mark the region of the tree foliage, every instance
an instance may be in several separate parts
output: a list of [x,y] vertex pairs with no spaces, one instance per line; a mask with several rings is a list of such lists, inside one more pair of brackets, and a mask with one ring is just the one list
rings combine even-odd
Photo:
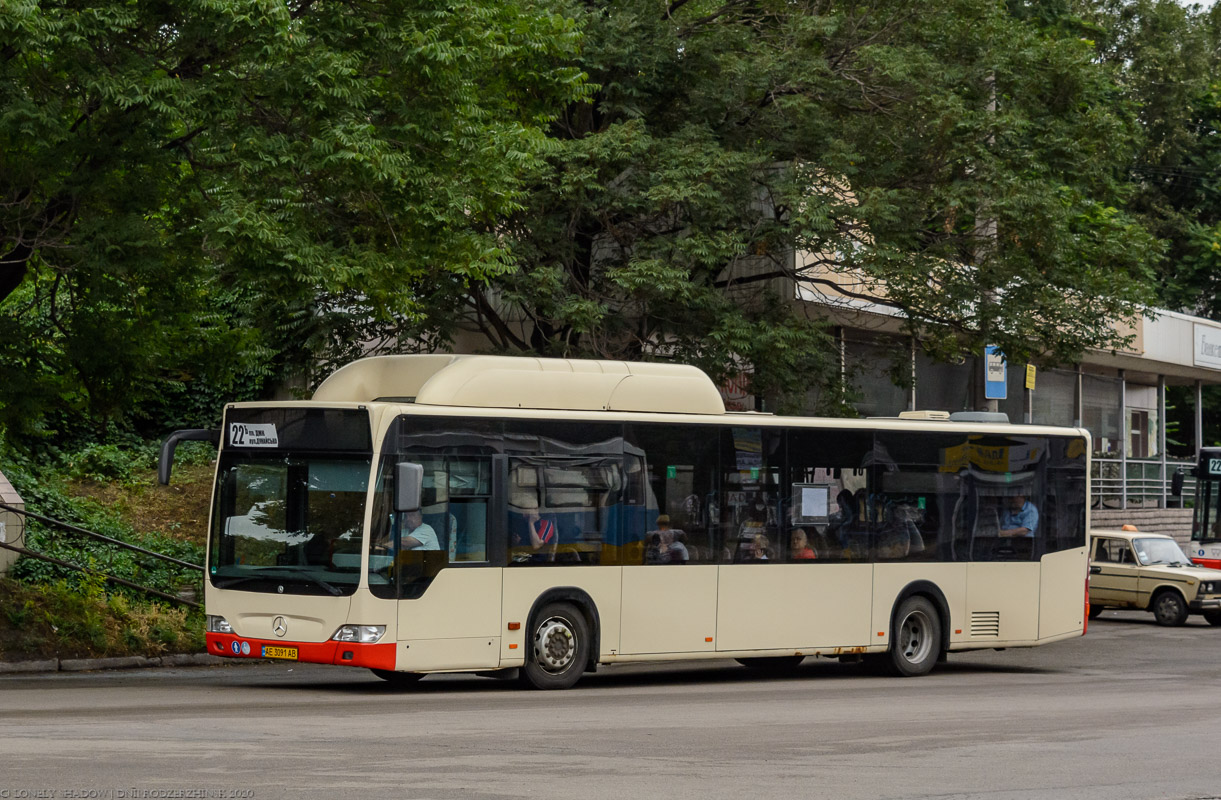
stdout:
[[[481,282],[506,271],[509,261],[489,222],[518,208],[518,175],[546,146],[543,128],[553,109],[581,94],[581,75],[567,64],[579,39],[574,24],[532,0],[383,3],[244,0],[190,0],[146,3],[15,0],[0,7],[0,317],[3,368],[46,390],[6,422],[31,421],[32,406],[60,397],[66,406],[102,414],[147,398],[144,385],[206,375],[201,365],[220,362],[232,373],[235,354],[255,347],[245,371],[277,376],[286,359],[300,364],[325,345],[336,306],[352,316],[425,321],[434,316],[432,281]],[[16,411],[22,397],[0,387],[0,405]]]
[[[897,0],[541,0],[365,3],[358,0],[189,0],[155,3],[14,0],[0,7],[0,407],[0,425],[63,436],[69,420],[125,416],[151,430],[219,407],[218,399],[254,392],[322,359],[343,360],[374,347],[431,349],[477,330],[481,348],[557,355],[683,359],[722,377],[749,367],[757,392],[798,406],[807,389],[839,381],[826,307],[798,301],[793,284],[895,306],[930,353],[950,359],[997,344],[1016,362],[1036,353],[1061,362],[1122,341],[1114,325],[1154,297],[1146,285],[1163,248],[1198,262],[1196,284],[1210,276],[1208,197],[1149,187],[1132,164],[1211,164],[1206,124],[1215,35],[1205,12],[1175,12],[1168,0],[938,0],[916,6]],[[1161,72],[1193,75],[1164,98],[1157,93]]]
[[1100,61],[1112,71],[1118,91],[1137,109],[1143,143],[1132,163],[1130,179],[1133,191],[1128,206],[1164,245],[1166,257],[1158,264],[1157,286],[1161,305],[1213,317],[1221,310],[1221,285],[1217,281],[1217,250],[1221,250],[1221,207],[1215,181],[1221,167],[1221,150],[1215,141],[1221,131],[1221,80],[1217,50],[1221,39],[1221,11],[1186,7],[1170,0],[1108,0],[1090,4],[1086,13],[1094,27]]
[[1039,352],[1067,361],[1086,348],[1118,344],[1114,320],[1131,316],[1150,295],[1142,285],[1158,245],[1123,208],[1127,171],[1140,134],[1132,114],[1066,13],[1034,13],[978,0],[924,4],[770,0],[659,3],[626,0],[574,8],[587,38],[576,64],[597,87],[591,102],[571,103],[551,129],[557,144],[533,173],[529,198],[506,222],[519,268],[469,298],[469,318],[501,348],[612,358],[671,354],[723,373],[742,361],[753,365],[756,390],[790,395],[837,373],[817,310],[793,300],[792,280],[807,266],[806,278],[856,277],[860,298],[898,306],[929,348],[948,358],[998,344],[1016,360]]

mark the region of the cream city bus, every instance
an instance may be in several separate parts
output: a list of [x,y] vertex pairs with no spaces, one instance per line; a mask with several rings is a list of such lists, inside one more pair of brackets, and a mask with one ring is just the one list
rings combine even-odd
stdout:
[[566,688],[601,665],[646,661],[732,658],[756,670],[787,666],[811,656],[877,660],[900,675],[924,675],[949,652],[1042,645],[1085,632],[1089,436],[1084,430],[1006,424],[987,415],[847,420],[727,413],[716,388],[701,370],[680,365],[480,356],[418,355],[367,358],[347,365],[326,379],[309,402],[230,404],[220,432],[179,432],[162,448],[165,481],[177,439],[219,437],[219,453],[207,552],[207,649],[216,655],[367,667],[386,680],[408,683],[430,672],[513,673],[537,688]]

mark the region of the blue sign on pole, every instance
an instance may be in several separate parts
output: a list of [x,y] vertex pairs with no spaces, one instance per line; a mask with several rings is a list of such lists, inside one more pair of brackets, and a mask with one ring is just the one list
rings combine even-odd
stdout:
[[1003,400],[1007,398],[1007,366],[1004,356],[996,346],[988,345],[985,349],[985,399]]

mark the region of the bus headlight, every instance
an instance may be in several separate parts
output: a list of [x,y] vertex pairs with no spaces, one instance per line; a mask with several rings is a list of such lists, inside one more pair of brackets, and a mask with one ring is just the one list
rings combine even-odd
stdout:
[[234,632],[232,627],[228,621],[222,616],[214,615],[206,615],[206,632],[230,634]]
[[331,638],[336,641],[345,642],[374,643],[380,640],[385,632],[387,626],[381,625],[374,626],[364,625],[342,625]]

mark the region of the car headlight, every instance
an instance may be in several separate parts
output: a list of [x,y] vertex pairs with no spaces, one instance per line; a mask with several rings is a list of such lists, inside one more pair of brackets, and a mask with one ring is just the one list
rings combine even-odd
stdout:
[[1216,590],[1216,582],[1210,581],[1200,582],[1199,593],[1204,594],[1213,594]]
[[222,616],[216,615],[206,615],[206,632],[230,634],[234,632],[232,627],[228,621]]
[[336,641],[347,642],[372,643],[377,642],[384,634],[387,626],[381,625],[372,626],[366,625],[342,625],[331,638]]

